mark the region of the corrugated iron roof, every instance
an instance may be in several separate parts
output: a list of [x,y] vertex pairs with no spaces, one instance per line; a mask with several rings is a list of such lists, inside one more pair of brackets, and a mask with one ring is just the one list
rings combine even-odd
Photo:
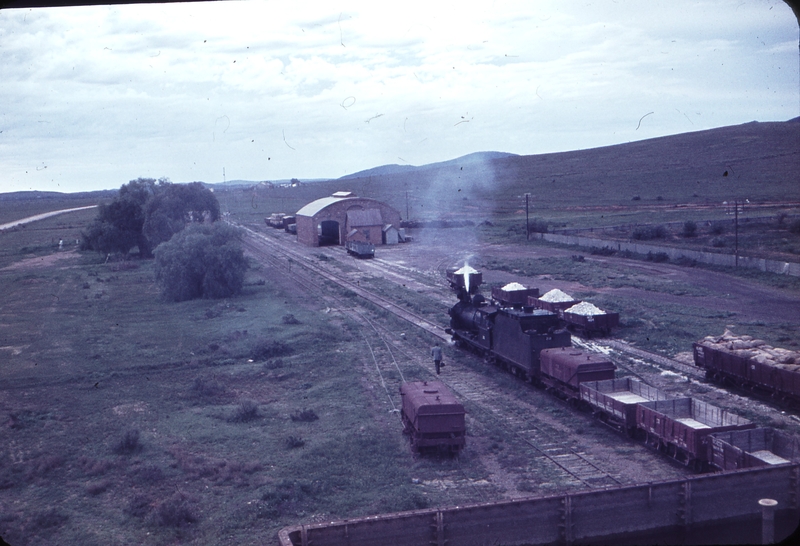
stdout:
[[354,199],[351,197],[339,197],[331,196],[318,199],[306,205],[296,212],[296,216],[301,216],[312,217],[326,207],[334,203],[349,199]]

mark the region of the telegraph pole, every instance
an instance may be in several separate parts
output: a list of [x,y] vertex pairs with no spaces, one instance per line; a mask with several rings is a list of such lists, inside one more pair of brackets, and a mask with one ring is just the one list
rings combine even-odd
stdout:
[[738,200],[735,200],[735,258],[735,267],[738,267]]
[[526,241],[529,240],[529,198],[530,194],[526,192],[525,196],[526,204]]

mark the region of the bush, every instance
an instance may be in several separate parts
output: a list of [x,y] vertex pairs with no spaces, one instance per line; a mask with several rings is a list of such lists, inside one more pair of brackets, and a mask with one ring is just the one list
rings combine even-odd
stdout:
[[311,422],[318,420],[319,418],[316,413],[312,410],[308,409],[304,409],[291,415],[292,421]]
[[285,324],[293,325],[300,324],[300,321],[292,314],[285,314],[282,318],[282,322]]
[[132,454],[141,451],[142,446],[139,442],[139,438],[140,434],[138,430],[132,429],[127,431],[123,437],[114,444],[113,448],[113,452],[117,454],[124,455]]
[[287,448],[292,449],[303,447],[305,445],[305,441],[301,437],[289,436],[286,441]]
[[720,222],[714,222],[710,227],[710,233],[713,235],[720,235],[724,233],[726,231],[724,223]]
[[286,344],[279,341],[260,340],[253,348],[250,353],[250,358],[255,361],[261,361],[288,355],[292,353],[292,348]]
[[164,298],[171,301],[183,301],[198,298],[221,298],[233,296],[241,292],[248,264],[244,256],[241,244],[241,233],[237,228],[221,223],[210,224],[193,224],[177,234],[173,238],[157,247],[154,253],[156,257],[155,275]]
[[665,262],[669,260],[669,255],[665,252],[655,252],[657,253],[648,252],[645,260],[650,261],[657,263],[661,263]]
[[611,247],[605,246],[601,248],[593,248],[590,253],[593,255],[608,256],[614,255],[617,251]]
[[158,504],[151,515],[152,522],[160,526],[182,528],[198,521],[198,518],[194,512],[186,496],[179,492],[177,492],[169,498]]
[[716,238],[712,238],[710,242],[713,247],[718,248],[725,247],[726,245],[725,241],[723,237],[714,237]]
[[792,221],[789,225],[788,229],[790,233],[796,234],[800,234],[800,219],[799,219]]
[[667,237],[667,231],[664,226],[658,225],[660,226],[646,226],[635,229],[632,234],[632,239],[637,240],[643,240],[662,239]]
[[540,219],[534,218],[529,221],[528,225],[528,229],[529,233],[548,233],[548,223],[545,221]]
[[239,405],[229,420],[231,422],[239,423],[252,421],[260,417],[258,404],[252,400],[244,400]]
[[214,397],[223,394],[225,391],[225,387],[215,378],[196,377],[194,381],[191,390],[193,394],[202,397]]
[[691,238],[696,236],[697,232],[697,224],[693,221],[689,220],[684,223],[682,233],[683,237],[687,238]]

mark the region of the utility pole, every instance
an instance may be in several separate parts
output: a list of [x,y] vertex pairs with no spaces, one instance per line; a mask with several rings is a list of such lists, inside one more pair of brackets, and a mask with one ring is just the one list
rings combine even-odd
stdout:
[[735,200],[735,211],[734,209],[735,217],[735,267],[738,267],[738,200]]
[[226,179],[225,170],[224,166],[223,168],[223,183],[225,183]]
[[526,192],[525,196],[526,204],[526,241],[529,240],[529,198],[530,194]]
[[408,192],[407,189],[405,193],[406,201],[406,220],[408,221],[410,220],[409,213],[409,205]]

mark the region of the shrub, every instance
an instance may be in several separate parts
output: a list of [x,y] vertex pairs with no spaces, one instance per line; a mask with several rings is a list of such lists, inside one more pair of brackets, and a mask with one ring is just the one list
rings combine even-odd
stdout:
[[150,511],[152,502],[150,498],[143,494],[137,494],[132,497],[124,511],[133,517],[142,518]]
[[684,223],[682,233],[683,237],[687,238],[691,238],[696,236],[697,232],[697,224],[693,221],[689,220]]
[[289,436],[286,441],[287,448],[292,449],[303,447],[305,445],[305,441],[301,437]]
[[182,301],[199,298],[220,298],[229,297],[240,293],[244,282],[244,275],[249,266],[244,256],[241,244],[241,233],[237,228],[221,223],[210,224],[193,224],[157,247],[154,252],[156,259],[155,275],[164,298],[171,301]]
[[646,226],[635,229],[632,234],[632,238],[636,240],[643,240],[662,239],[667,237],[667,231],[664,226],[660,225],[658,226]]
[[710,242],[713,247],[718,248],[725,247],[726,245],[725,241],[723,237],[714,237],[716,238],[712,238]]
[[91,495],[97,495],[102,493],[106,491],[110,486],[111,482],[107,480],[102,481],[89,483],[86,488],[87,493]]
[[260,340],[253,348],[250,353],[250,358],[256,361],[261,361],[287,355],[293,352],[291,347],[279,341]]
[[215,378],[196,377],[191,388],[192,393],[201,397],[214,397],[223,394],[225,391],[225,387]]
[[318,420],[319,418],[316,413],[312,410],[308,409],[304,409],[291,415],[292,421],[307,422],[312,422]]
[[713,223],[712,223],[709,230],[712,235],[720,235],[724,233],[726,231],[724,223],[720,222],[715,222]]
[[648,252],[646,259],[647,261],[651,261],[656,263],[660,263],[665,262],[669,260],[669,255],[665,252],[655,252],[657,253]]
[[800,234],[800,219],[796,219],[789,224],[789,229],[788,227],[789,232],[793,233],[794,234]]
[[177,492],[170,497],[157,505],[151,515],[152,522],[159,526],[168,527],[174,527],[183,528],[199,520],[191,506],[187,497],[183,493]]
[[239,405],[229,420],[231,422],[239,423],[251,421],[260,417],[258,404],[252,400],[244,400]]
[[614,255],[617,251],[611,247],[605,246],[601,248],[593,248],[590,253],[593,255],[608,256]]
[[292,314],[284,314],[282,318],[282,322],[285,324],[292,324],[290,325],[300,324],[300,321]]
[[529,221],[528,225],[528,229],[529,233],[548,233],[548,223],[545,221],[540,219],[534,218]]
[[113,447],[113,452],[117,454],[124,455],[132,454],[141,451],[142,446],[139,442],[139,438],[140,434],[138,430],[132,429],[126,432],[123,437],[116,442]]
[[640,201],[641,199],[642,198],[638,195],[634,196],[633,196],[631,200],[634,201]]

